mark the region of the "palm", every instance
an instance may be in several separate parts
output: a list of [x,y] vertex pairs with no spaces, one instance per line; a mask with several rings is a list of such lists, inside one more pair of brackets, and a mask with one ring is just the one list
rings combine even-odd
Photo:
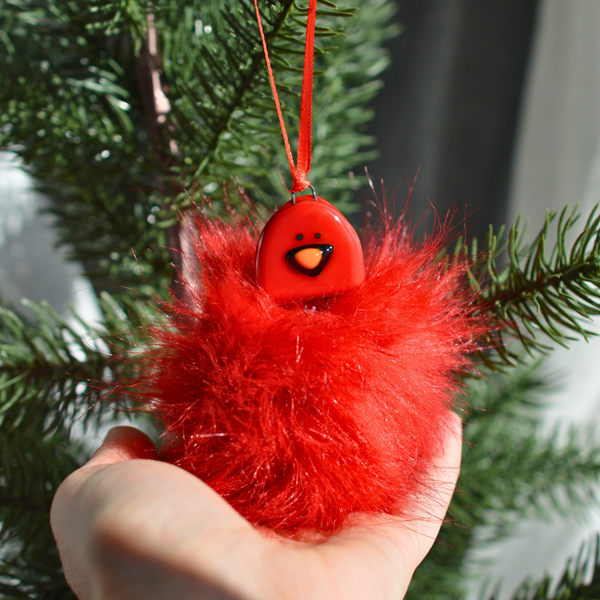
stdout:
[[142,433],[130,428],[118,428],[87,465],[68,478],[58,491],[52,511],[52,523],[68,580],[80,599],[199,598],[281,599],[398,599],[403,597],[413,572],[434,542],[454,488],[460,460],[460,436],[450,434],[434,468],[435,497],[430,493],[419,499],[420,514],[410,518],[358,515],[350,528],[319,543],[290,541],[255,529],[208,486],[179,468],[153,460],[155,452],[151,443]]

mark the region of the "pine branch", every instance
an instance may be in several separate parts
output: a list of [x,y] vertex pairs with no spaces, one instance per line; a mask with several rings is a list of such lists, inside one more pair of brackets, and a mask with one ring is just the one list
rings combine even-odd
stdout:
[[470,379],[465,385],[464,397],[460,400],[466,407],[463,416],[465,427],[469,434],[469,441],[473,444],[479,444],[479,437],[485,438],[485,428],[498,418],[509,419],[517,419],[524,425],[536,427],[542,417],[542,412],[546,405],[546,399],[560,384],[556,375],[546,373],[543,358],[536,361],[521,360],[514,370],[498,373],[485,370],[480,378]]
[[[105,318],[104,325],[93,327],[77,319],[77,326],[70,326],[44,303],[25,302],[32,315],[31,323],[6,306],[0,306],[0,538],[2,545],[0,568],[0,595],[4,598],[27,598],[64,600],[73,597],[65,583],[49,525],[49,512],[52,498],[59,484],[74,470],[87,461],[94,429],[112,422],[123,415],[105,402],[111,383],[127,375],[123,358],[133,345],[142,341],[137,326],[145,308],[139,302],[128,307],[128,313],[110,296],[103,294],[101,305]],[[119,408],[126,409],[126,403],[121,402]]]
[[0,451],[0,537],[8,539],[18,539],[20,552],[24,552],[36,544],[48,523],[48,516],[53,495],[64,478],[84,463],[89,455],[83,443],[69,440],[68,427],[54,431],[52,436],[40,437],[37,431],[27,432],[10,432],[3,429],[0,433],[1,446]]
[[[483,261],[475,243],[468,251],[473,264],[470,275],[471,286],[480,296],[483,307],[499,330],[486,341],[501,362],[488,355],[481,356],[488,365],[515,365],[518,354],[508,343],[516,339],[529,355],[549,352],[552,342],[565,346],[570,341],[582,336],[585,340],[596,334],[584,324],[600,313],[600,216],[597,204],[588,217],[582,231],[569,248],[568,239],[580,216],[576,208],[570,212],[566,206],[556,220],[557,213],[549,210],[544,225],[532,243],[527,245],[523,241],[525,231],[520,229],[520,220],[511,228],[505,241],[501,242],[502,232],[496,236],[491,229],[484,244]],[[549,251],[547,244],[553,222],[556,222],[556,241]],[[508,260],[499,264],[504,255]]]
[[545,439],[535,435],[535,427],[519,427],[518,423],[500,418],[495,420],[492,427],[487,427],[472,436],[480,442],[474,451],[480,457],[463,470],[464,483],[461,487],[467,504],[476,503],[478,510],[492,511],[486,516],[485,539],[490,540],[508,535],[513,529],[516,522],[525,517],[547,518],[553,514],[583,516],[585,509],[598,504],[597,486],[600,476],[600,449],[597,444],[598,430],[583,431],[574,427],[565,433],[556,431]]
[[[162,139],[149,142],[155,125],[145,105],[140,51],[148,35],[148,2],[103,0],[63,2],[57,0],[0,2],[0,148],[19,152],[44,192],[53,199],[62,241],[68,245],[72,258],[83,263],[96,288],[126,291],[129,287],[144,295],[170,279],[172,258],[164,248],[177,247],[177,236],[162,227],[172,223],[172,201],[189,202],[188,193],[180,194],[183,185],[194,198],[202,191],[220,197],[224,180],[252,188],[255,201],[271,206],[287,198],[284,181],[288,169],[267,79],[251,0],[174,3],[163,0],[152,3],[158,52],[152,73],[158,76],[158,88],[170,104]],[[315,86],[315,122],[312,178],[322,195],[348,209],[348,191],[358,185],[347,172],[368,157],[364,150],[372,141],[361,132],[371,115],[364,107],[380,87],[376,78],[388,62],[381,44],[397,31],[391,20],[394,8],[393,0],[364,0],[358,13],[324,2],[318,24],[317,75]],[[297,128],[304,32],[304,7],[286,0],[263,12],[279,87],[292,139]]]
[[[600,478],[600,452],[597,429],[576,427],[558,428],[542,437],[537,433],[545,397],[553,386],[538,366],[511,373],[511,377],[494,375],[489,382],[484,412],[475,409],[465,429],[465,438],[470,446],[461,474],[461,493],[465,509],[458,508],[455,514],[462,524],[471,527],[479,525],[479,543],[509,535],[518,521],[526,517],[547,518],[553,515],[583,515],[590,506],[598,504],[597,484]],[[518,401],[525,396],[529,398],[527,402]]]
[[[556,581],[554,577],[548,576],[537,582],[526,582],[514,593],[513,600],[597,600],[600,596],[600,538],[597,534],[590,542],[582,545],[576,557],[569,560],[561,577]],[[498,594],[494,593],[488,600],[495,600]]]
[[[209,5],[196,11],[187,6],[166,19],[162,29],[165,80],[168,85],[173,107],[170,117],[178,133],[184,163],[178,171],[191,191],[195,182],[200,186],[193,194],[207,193],[221,198],[221,182],[233,179],[236,184],[254,188],[268,206],[288,198],[284,182],[289,171],[269,85],[252,0],[229,0],[218,11]],[[359,132],[372,115],[363,108],[380,86],[373,80],[387,64],[387,57],[380,47],[381,42],[395,33],[394,27],[388,24],[392,13],[392,4],[385,0],[365,0],[355,19],[348,19],[355,11],[340,8],[318,9],[317,59],[314,102],[315,122],[312,178],[320,192],[336,203],[348,197],[346,192],[358,183],[347,178],[347,170],[367,158],[360,149],[372,141]],[[306,10],[291,0],[285,0],[263,12],[263,19],[287,126],[293,141],[297,132]],[[197,37],[188,36],[193,29]]]
[[44,437],[66,428],[70,430],[75,423],[88,429],[98,425],[112,415],[112,412],[88,410],[110,393],[109,382],[125,376],[122,358],[134,342],[134,319],[128,318],[112,298],[105,294],[102,303],[107,320],[105,327],[93,327],[79,320],[77,329],[67,324],[45,303],[24,302],[36,320],[34,324],[28,323],[13,310],[5,306],[0,307],[0,433],[29,432]]
[[93,34],[100,31],[107,36],[118,35],[128,31],[133,41],[136,52],[140,52],[144,39],[146,39],[148,27],[147,16],[148,11],[155,8],[154,3],[146,0],[87,0],[87,2],[79,2],[79,10],[81,14],[81,18],[85,23],[88,33]]
[[485,372],[483,378],[467,384],[466,405],[473,408],[467,419],[460,480],[445,523],[432,550],[415,574],[408,597],[423,600],[444,600],[464,597],[465,569],[476,531],[478,541],[496,539],[509,533],[520,518],[582,511],[598,501],[596,491],[600,470],[600,450],[597,443],[597,432],[588,431],[588,436],[574,429],[561,435],[538,436],[536,431],[549,387],[548,381],[539,362],[527,366],[522,359],[520,368],[508,373]]
[[[153,225],[154,213],[162,204],[155,191],[154,176],[159,169],[151,149],[147,145],[148,132],[136,82],[136,59],[128,33],[108,36],[101,30],[90,32],[89,27],[93,22],[86,2],[21,0],[0,4],[0,148],[17,152],[35,177],[40,189],[52,198],[62,241],[66,243],[72,258],[83,263],[97,289],[107,286],[135,287],[143,295],[145,283],[156,284],[170,276],[168,253],[155,250],[167,245],[166,233]],[[139,265],[130,252],[133,248],[139,260]]]
[[66,600],[74,597],[65,582],[50,528],[48,516],[53,495],[63,479],[86,460],[86,452],[81,444],[73,444],[66,432],[62,431],[49,438],[42,438],[34,433],[27,433],[17,436],[3,432],[0,435],[0,539],[2,543],[2,558],[0,562],[0,597],[8,599],[16,598]]
[[[222,137],[229,129],[232,123],[234,113],[242,109],[245,97],[249,92],[260,74],[264,69],[262,47],[256,43],[256,27],[253,17],[252,2],[242,2],[240,10],[232,10],[232,5],[225,7],[218,17],[231,28],[221,33],[211,25],[208,26],[216,41],[201,46],[196,58],[188,57],[194,65],[194,72],[197,77],[194,88],[203,90],[205,98],[201,108],[204,113],[196,116],[210,116],[197,124],[188,121],[185,127],[190,131],[196,129],[195,144],[199,142],[204,145],[203,158],[193,177],[198,178],[214,158]],[[293,0],[284,0],[278,12],[274,15],[267,13],[272,18],[265,21],[265,33],[268,44],[272,46],[293,8]],[[183,48],[173,43],[176,34],[165,32],[166,60],[172,64],[175,53],[178,53],[177,61],[187,61],[181,57]],[[235,49],[230,42],[231,38],[241,40],[243,54],[236,54]],[[297,39],[287,30],[283,35],[293,44]],[[183,90],[190,92],[189,86],[194,84],[189,81],[182,84]],[[244,57],[245,67],[240,65],[240,56]],[[185,113],[179,112],[179,119],[186,119]],[[173,91],[177,90],[177,79],[174,79]],[[220,84],[217,89],[213,82],[216,78]],[[286,48],[279,48],[279,53],[285,53]],[[253,131],[249,128],[245,134],[252,135]],[[172,73],[168,70],[167,77]]]

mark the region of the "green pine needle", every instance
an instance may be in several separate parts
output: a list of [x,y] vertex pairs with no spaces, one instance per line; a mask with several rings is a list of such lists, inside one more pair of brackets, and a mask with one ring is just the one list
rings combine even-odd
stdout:
[[[491,228],[485,241],[483,253],[479,255],[476,243],[470,248],[459,248],[459,252],[467,253],[472,263],[470,274],[471,287],[480,297],[483,310],[490,315],[498,331],[487,339],[487,345],[493,353],[483,354],[481,358],[490,366],[515,365],[518,353],[510,343],[517,341],[529,355],[548,352],[556,344],[566,346],[569,341],[580,338],[587,339],[596,333],[588,327],[592,318],[600,314],[600,212],[597,204],[591,211],[581,232],[569,246],[568,239],[580,217],[577,209],[564,208],[559,215],[553,211],[548,212],[544,225],[532,243],[525,244],[523,240],[525,231],[520,227],[520,220],[510,229],[506,238],[502,241],[502,231],[497,236]],[[556,226],[556,241],[549,249],[548,242],[554,222]]]
[[[206,194],[213,196],[218,209],[224,183],[247,187],[256,203],[270,207],[286,201],[291,181],[268,82],[252,0],[195,1],[184,3],[101,0],[64,2],[57,0],[0,1],[0,148],[18,152],[36,178],[39,188],[52,198],[61,238],[73,259],[82,262],[97,290],[110,289],[111,295],[134,287],[140,295],[150,294],[169,280],[171,258],[167,249],[177,245],[169,228],[175,221],[174,207],[184,206]],[[381,86],[377,78],[389,61],[382,43],[398,31],[391,18],[395,9],[393,0],[362,0],[360,12],[326,2],[318,21],[314,115],[312,180],[321,194],[345,210],[351,210],[350,193],[361,181],[348,173],[370,157],[372,141],[363,131],[372,114],[365,106]],[[305,19],[302,6],[291,0],[260,4],[292,145],[297,131]],[[153,101],[141,78],[150,6],[159,46],[162,83],[170,109],[163,124],[155,120],[149,106]]]
[[104,293],[102,303],[107,325],[93,327],[77,318],[78,326],[73,327],[60,317],[45,303],[24,302],[34,320],[30,323],[9,307],[0,305],[0,432],[12,435],[33,433],[45,437],[75,426],[90,430],[100,425],[113,411],[87,410],[108,395],[110,390],[106,382],[126,377],[122,358],[135,342],[134,338],[137,316],[128,317],[113,298]]
[[[187,5],[163,14],[164,71],[173,103],[172,119],[183,163],[175,168],[192,197],[205,193],[220,198],[223,180],[255,189],[264,204],[272,206],[288,199],[285,184],[291,185],[290,176],[269,83],[252,0],[229,0],[215,10],[213,6]],[[318,10],[314,103],[313,166],[310,176],[320,194],[337,203],[348,200],[348,191],[356,187],[358,180],[347,177],[347,171],[370,157],[362,149],[372,141],[361,132],[372,115],[363,108],[380,87],[376,78],[387,64],[387,57],[380,47],[382,41],[396,33],[396,28],[388,24],[393,10],[391,3],[384,0],[366,0],[362,10],[335,8]],[[303,59],[306,9],[291,0],[282,0],[277,4],[262,4],[262,18],[287,128],[293,145],[297,134]],[[186,193],[178,198],[184,203],[190,201]]]
[[69,440],[69,436],[63,431],[50,438],[42,438],[34,432],[8,433],[0,427],[0,542],[2,546],[2,554],[0,564],[0,597],[8,599],[65,600],[75,599],[63,577],[57,550],[54,543],[49,523],[49,510],[55,491],[65,477],[85,462],[88,456],[82,446]]

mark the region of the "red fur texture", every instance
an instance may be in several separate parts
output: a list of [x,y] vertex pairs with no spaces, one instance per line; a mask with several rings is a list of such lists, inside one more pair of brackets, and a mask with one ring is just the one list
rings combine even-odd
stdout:
[[229,224],[197,218],[194,250],[199,265],[195,280],[184,282],[186,299],[164,307],[170,316],[170,326],[153,329],[154,344],[146,351],[141,383],[166,429],[180,441],[169,460],[202,479],[252,523],[292,534],[305,531],[329,534],[341,528],[353,512],[393,513],[410,504],[412,496],[427,484],[427,470],[444,432],[457,389],[456,374],[468,368],[468,357],[486,326],[474,313],[474,299],[464,288],[464,265],[435,260],[443,243],[439,236],[416,246],[402,223],[385,225],[382,231],[371,231],[363,242],[367,274],[364,284],[345,295],[309,305],[277,306],[255,282],[254,268],[257,234],[248,224]]

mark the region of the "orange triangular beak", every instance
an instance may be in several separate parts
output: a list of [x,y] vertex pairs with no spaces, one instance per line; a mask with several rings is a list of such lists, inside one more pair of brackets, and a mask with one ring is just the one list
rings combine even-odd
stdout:
[[302,273],[311,277],[316,277],[322,272],[331,257],[333,250],[333,246],[329,244],[310,244],[312,245],[301,246],[293,249],[286,253],[286,259],[294,268]]
[[303,267],[308,270],[311,270],[317,267],[323,258],[323,254],[322,250],[318,248],[311,247],[301,250],[295,254],[295,260]]

